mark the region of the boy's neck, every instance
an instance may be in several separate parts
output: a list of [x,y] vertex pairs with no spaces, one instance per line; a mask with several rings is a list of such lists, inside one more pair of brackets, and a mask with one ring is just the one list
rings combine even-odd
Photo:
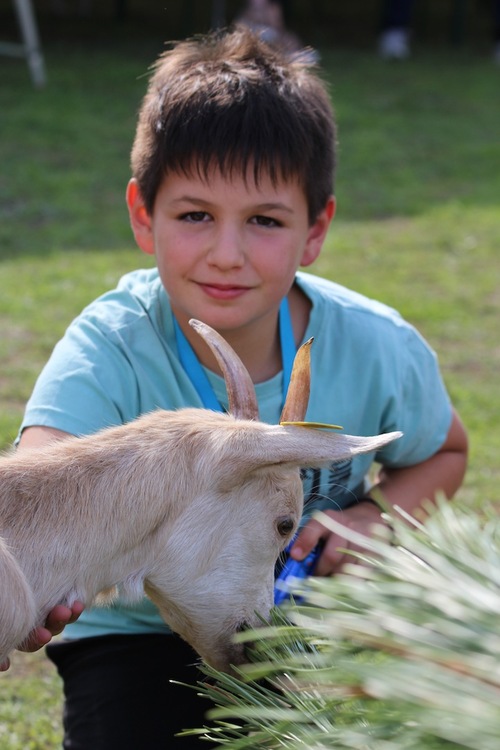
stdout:
[[[247,369],[254,383],[263,382],[273,377],[282,370],[282,362],[278,320],[280,311],[276,310],[264,321],[243,328],[223,330],[219,331],[240,358]],[[305,294],[294,284],[288,295],[288,299],[295,343],[297,348],[302,341],[308,324],[311,304]],[[180,315],[176,314],[177,320],[184,334],[193,348],[202,365],[221,375],[220,369],[212,353],[206,345],[189,325],[187,319]]]

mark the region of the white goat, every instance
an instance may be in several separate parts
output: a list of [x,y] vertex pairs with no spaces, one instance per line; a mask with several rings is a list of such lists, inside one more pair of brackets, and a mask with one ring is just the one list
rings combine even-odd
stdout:
[[[89,437],[66,439],[36,450],[8,454],[0,459],[0,663],[44,619],[53,606],[81,600],[88,606],[118,590],[132,601],[147,593],[171,628],[180,634],[210,665],[226,670],[243,659],[242,649],[233,642],[233,634],[244,626],[259,625],[258,613],[266,618],[272,605],[274,564],[296,529],[302,510],[302,488],[298,467],[316,466],[375,450],[397,437],[398,433],[369,437],[354,437],[295,426],[270,425],[259,422],[255,392],[248,373],[228,344],[214,331],[198,321],[190,322],[215,353],[226,379],[231,415],[198,409],[152,412],[126,425],[107,429]],[[282,420],[303,421],[308,397],[309,345],[304,345],[297,357]]]

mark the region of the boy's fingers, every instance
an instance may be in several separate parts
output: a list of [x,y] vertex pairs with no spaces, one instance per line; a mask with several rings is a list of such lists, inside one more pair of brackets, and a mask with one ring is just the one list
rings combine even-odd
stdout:
[[76,621],[85,608],[83,602],[77,601],[70,607],[63,605],[56,605],[49,614],[45,623],[45,627],[50,631],[52,635],[57,635],[61,633],[65,626]]
[[329,539],[320,557],[314,573],[319,576],[330,576],[340,571],[345,561],[346,556],[344,550],[346,546],[345,541],[336,535],[332,534]]
[[19,651],[26,652],[34,652],[40,649],[50,641],[52,637],[52,632],[48,629],[44,627],[38,627],[33,629],[27,638],[17,647]]
[[314,520],[310,520],[304,528],[300,532],[291,550],[290,551],[291,557],[297,560],[303,560],[312,550],[318,543],[323,538],[328,535],[327,529],[318,522]]
[[33,652],[38,650],[49,643],[52,637],[61,633],[64,629],[66,625],[76,621],[85,608],[82,602],[75,602],[71,608],[64,605],[57,605],[52,609],[47,618],[44,626],[36,627],[18,648],[18,650],[28,652]]
[[300,533],[290,552],[291,556],[297,560],[303,560],[309,553],[320,541],[324,542],[324,549],[322,550],[314,570],[314,575],[323,576],[329,576],[339,571],[345,561],[346,556],[344,550],[348,545],[344,539],[333,533],[318,521],[312,518]]
[[10,665],[10,660],[7,658],[6,660],[0,663],[0,672],[6,671],[9,669]]
[[81,601],[77,601],[73,603],[71,610],[72,613],[68,624],[75,622],[83,612],[86,606]]

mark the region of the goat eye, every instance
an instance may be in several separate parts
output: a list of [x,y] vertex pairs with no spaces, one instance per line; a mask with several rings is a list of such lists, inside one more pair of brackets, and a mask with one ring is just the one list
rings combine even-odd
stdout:
[[294,523],[293,519],[289,516],[285,516],[277,520],[276,524],[277,528],[279,534],[284,537],[289,535],[294,528]]

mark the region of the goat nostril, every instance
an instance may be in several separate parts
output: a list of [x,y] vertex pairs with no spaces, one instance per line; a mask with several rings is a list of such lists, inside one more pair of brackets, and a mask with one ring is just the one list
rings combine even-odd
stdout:
[[247,621],[243,621],[238,624],[238,625],[236,629],[236,632],[244,632],[250,629],[250,625]]

